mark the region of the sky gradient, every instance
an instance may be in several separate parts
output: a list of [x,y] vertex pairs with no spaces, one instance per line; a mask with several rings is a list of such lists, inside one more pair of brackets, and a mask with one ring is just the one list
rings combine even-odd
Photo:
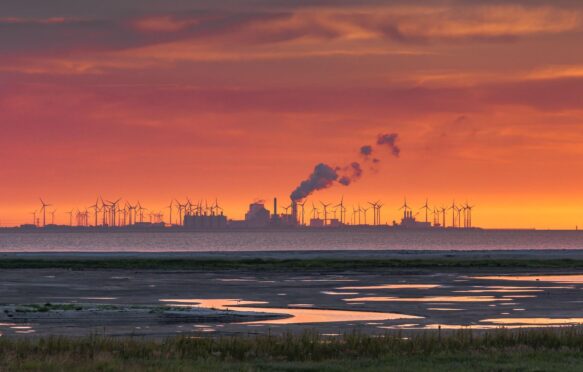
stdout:
[[314,200],[337,201],[342,194],[349,203],[384,200],[383,222],[399,218],[398,208],[405,196],[418,208],[426,198],[439,206],[468,200],[475,204],[474,224],[486,227],[572,228],[583,223],[583,145],[583,4],[579,1],[474,1],[276,0],[248,1],[126,0],[122,1],[26,0],[0,3],[0,226],[29,222],[41,196],[57,208],[57,223],[69,221],[63,211],[92,204],[97,196],[142,200],[150,209],[162,209],[172,198],[219,199],[230,216],[241,219],[248,204],[256,199],[286,198],[319,162],[342,165],[354,159],[362,145],[373,143],[379,133],[399,133],[400,157],[386,153],[376,170],[365,169],[363,177],[348,187],[338,185],[315,195]]

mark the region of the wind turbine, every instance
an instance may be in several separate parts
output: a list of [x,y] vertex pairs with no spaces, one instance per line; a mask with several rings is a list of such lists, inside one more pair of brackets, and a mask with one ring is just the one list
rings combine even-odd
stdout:
[[377,218],[377,208],[378,206],[377,202],[368,202],[368,203],[373,209],[373,225],[375,225],[375,227],[378,223]]
[[428,204],[428,199],[426,198],[425,204],[419,209],[421,210],[425,210],[425,221],[427,224],[428,220],[428,213],[430,209],[429,205]]
[[215,198],[215,204],[214,206],[215,210],[215,214],[218,215],[219,215],[219,210],[221,211],[221,215],[225,214],[224,213],[224,212],[223,208],[219,206],[218,202],[218,198]]
[[317,207],[315,205],[313,201],[312,204],[312,218],[314,219],[318,219],[319,217],[319,211]]
[[334,206],[335,207],[339,207],[340,209],[340,221],[341,223],[345,223],[345,215],[346,209],[344,206],[343,201],[343,197],[342,195],[340,203]]
[[404,199],[404,203],[399,209],[399,210],[403,210],[404,216],[404,218],[407,218],[408,216],[408,212],[410,209],[410,208],[407,203],[406,196]]
[[460,206],[457,206],[455,207],[458,214],[458,223],[457,227],[459,228],[463,227],[461,225],[461,218],[462,212],[464,209],[462,204],[461,208]]
[[446,212],[447,208],[445,207],[441,207],[441,211],[443,215],[443,226],[441,227],[446,228]]
[[472,205],[469,205],[467,202],[465,206],[468,212],[467,213],[467,227],[470,228],[472,227],[472,209],[476,206]]
[[320,202],[323,207],[324,211],[324,227],[327,223],[327,212],[328,214],[327,210],[328,206],[332,205],[330,203],[326,204],[327,203]]
[[433,225],[436,226],[440,224],[439,219],[439,211],[437,207],[434,207],[432,212],[433,214]]
[[450,210],[451,208],[452,212],[452,227],[455,228],[455,214],[456,208],[455,201],[452,201],[452,205],[447,209]]
[[172,199],[170,203],[167,207],[169,210],[169,223],[171,227],[172,225],[172,211],[173,205],[173,201]]
[[72,226],[72,219],[73,211],[75,210],[71,209],[70,211],[66,212],[66,214],[69,214],[69,226]]
[[301,224],[304,225],[305,225],[304,218],[304,207],[306,202],[305,199],[303,203],[297,203],[298,207],[299,205],[301,209]]
[[115,227],[116,225],[116,221],[117,205],[121,199],[122,198],[118,198],[115,202],[108,201],[106,202],[110,203],[111,209],[110,208],[111,216],[111,225]]
[[51,205],[46,203],[41,199],[43,198],[39,198],[41,202],[42,208],[41,206],[41,211],[43,214],[43,227],[47,226],[46,225],[46,207],[53,206]]
[[367,225],[367,211],[371,208],[362,208],[363,213],[364,217],[364,225]]
[[377,220],[379,225],[381,225],[381,208],[385,205],[379,201],[377,201]]
[[288,215],[288,211],[291,207],[291,205],[286,205],[288,206],[282,206],[282,208],[285,212],[283,213],[286,215]]
[[144,211],[145,211],[149,209],[142,207],[140,202],[139,200],[137,204],[138,206],[138,211],[140,219],[140,223],[143,223]]
[[109,209],[110,205],[106,204],[102,197],[100,196],[101,203],[102,207],[101,209],[102,213],[102,226],[107,226],[108,224],[108,218],[107,220],[108,214],[108,207]]
[[177,200],[175,200],[176,203],[178,207],[179,219],[179,221],[178,225],[182,225],[183,220],[182,217],[183,207],[184,209],[185,205],[183,205]]
[[51,225],[55,225],[54,224],[56,209],[50,212],[51,216]]
[[96,228],[98,225],[98,212],[100,211],[98,203],[99,203],[99,199],[98,197],[95,203],[95,204],[88,207],[89,209],[93,208],[94,210],[94,217],[95,221],[94,221]]

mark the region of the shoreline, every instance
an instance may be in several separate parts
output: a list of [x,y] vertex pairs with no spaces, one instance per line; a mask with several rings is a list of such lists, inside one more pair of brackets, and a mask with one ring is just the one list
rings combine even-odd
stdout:
[[108,260],[125,259],[148,260],[223,260],[227,261],[248,260],[362,260],[370,261],[381,260],[449,260],[453,259],[478,260],[583,260],[583,249],[501,249],[497,250],[316,250],[308,251],[304,250],[260,251],[199,251],[195,252],[175,251],[162,251],[158,252],[146,251],[104,252],[88,251],[54,251],[18,252],[10,251],[0,252],[0,260],[12,260],[16,259],[29,260],[73,260],[77,259],[90,260]]

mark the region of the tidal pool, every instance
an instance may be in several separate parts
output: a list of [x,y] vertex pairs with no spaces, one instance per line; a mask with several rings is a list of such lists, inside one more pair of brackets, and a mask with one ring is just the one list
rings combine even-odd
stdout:
[[583,284],[583,275],[511,275],[499,275],[495,276],[475,276],[471,277],[472,279],[489,280],[497,280],[520,281],[525,281],[548,282],[562,283],[575,284]]
[[287,318],[245,322],[241,324],[290,324],[313,323],[345,322],[356,321],[378,321],[408,319],[423,319],[421,317],[410,315],[394,313],[339,310],[315,309],[287,308],[257,307],[245,307],[240,305],[264,304],[267,302],[259,301],[248,301],[237,299],[160,299],[161,302],[169,303],[190,304],[201,307],[222,310],[233,310],[243,312],[256,312],[289,315]]
[[555,318],[540,317],[536,318],[493,318],[480,320],[480,322],[489,323],[494,323],[500,325],[530,325],[534,326],[545,325],[575,325],[583,323],[583,318]]
[[441,287],[441,285],[433,284],[382,284],[384,285],[361,286],[350,286],[340,287],[336,289],[343,290],[352,290],[375,289],[431,289]]
[[357,301],[360,302],[425,302],[429,303],[434,302],[486,302],[505,301],[509,299],[504,299],[491,296],[427,296],[425,297],[414,297],[410,298],[394,297],[362,297],[343,299],[344,301],[351,302]]

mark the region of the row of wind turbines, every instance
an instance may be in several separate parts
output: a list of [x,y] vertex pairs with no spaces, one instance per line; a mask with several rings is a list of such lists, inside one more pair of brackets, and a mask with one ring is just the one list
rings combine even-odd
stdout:
[[[472,228],[472,211],[475,206],[471,205],[467,202],[458,204],[454,200],[450,206],[430,206],[427,198],[425,204],[413,214],[413,208],[408,205],[405,197],[404,204],[398,209],[403,211],[406,216],[408,212],[412,219],[416,217],[424,210],[425,218],[424,222],[429,223],[429,219],[431,215],[433,226],[460,228]],[[451,211],[451,224],[448,226],[448,211]]]
[[[368,225],[370,220],[368,219],[369,213],[372,209],[372,226],[381,225],[381,209],[384,205],[380,200],[367,202],[364,207],[360,203],[351,207],[352,211],[349,220],[347,217],[347,209],[344,204],[343,196],[338,204],[326,203],[319,200],[319,205],[312,201],[310,215],[312,220],[321,220],[325,226],[337,220],[340,224],[363,225]],[[408,205],[405,198],[403,205],[397,210],[402,210],[404,214],[404,218],[415,218],[423,211],[425,211],[425,223],[430,223],[436,227],[472,228],[472,210],[475,206],[471,205],[467,202],[464,204],[458,204],[454,201],[451,206],[445,207],[430,206],[427,198],[425,204],[414,213],[414,209]],[[297,221],[302,225],[306,225],[305,216],[305,209],[306,200],[301,203],[295,203],[301,209]],[[291,204],[283,207],[286,215],[289,215],[289,210],[293,207]],[[451,225],[448,225],[448,211],[451,211]]]
[[[154,223],[164,223],[164,214],[162,211],[150,210],[142,205],[140,201],[132,204],[130,201],[124,201],[120,198],[114,201],[110,201],[98,196],[95,203],[82,209],[75,208],[65,212],[69,217],[68,226],[114,226],[118,227],[132,225],[145,222]],[[173,211],[175,218],[176,225],[182,225],[184,216],[191,215],[223,215],[223,209],[219,206],[217,198],[214,203],[202,202],[193,203],[189,198],[182,202],[172,199],[167,207],[169,214],[169,224],[173,226]],[[40,199],[40,208],[32,212],[34,225],[44,227],[48,224],[54,225],[56,209],[47,210],[54,205],[45,202],[41,197]],[[47,224],[47,212],[50,217],[50,222]]]
[[[69,217],[68,226],[127,226],[145,222],[165,224],[164,215],[162,211],[151,210],[143,206],[140,201],[133,203],[119,199],[111,201],[98,197],[94,204],[82,209],[75,208],[65,212]],[[352,205],[350,215],[343,196],[338,204],[311,201],[310,220],[320,220],[325,226],[333,223],[357,225],[368,225],[371,221],[373,226],[382,225],[381,216],[381,210],[384,205],[380,200],[369,201],[365,204]],[[398,210],[403,210],[404,218],[415,219],[420,213],[424,212],[424,222],[436,227],[472,228],[472,210],[475,206],[471,205],[467,202],[458,204],[454,200],[450,206],[430,206],[427,198],[425,204],[415,211],[413,207],[409,206],[405,198],[403,205]],[[168,210],[169,224],[182,226],[185,216],[216,216],[224,214],[224,210],[219,204],[217,199],[213,202],[204,201],[192,202],[190,198],[186,198],[185,202],[174,199],[164,208]],[[54,225],[56,209],[46,210],[53,205],[40,198],[41,205],[39,209],[32,212],[34,226],[47,226],[47,211],[50,217],[50,224]],[[300,209],[297,217],[299,225],[306,226],[305,208],[307,201],[295,203]],[[283,206],[284,215],[290,216],[289,212],[293,205]],[[369,213],[372,209],[372,221],[369,220]]]
[[[311,207],[310,216],[312,220],[322,220],[324,225],[327,225],[333,221],[337,221],[342,224],[348,224],[347,213],[347,209],[344,204],[344,197],[342,197],[339,203],[335,205],[332,203],[325,203],[321,201],[317,205],[313,200],[311,203]],[[381,225],[380,210],[383,205],[380,201],[368,202],[371,207],[363,208],[359,203],[357,207],[352,206],[351,224],[367,224],[367,213],[372,207],[373,211],[373,225]],[[303,202],[296,202],[296,206],[300,208],[298,219],[298,223],[302,225],[306,225],[305,214],[305,206],[307,202],[305,199]],[[289,212],[294,205],[290,204],[282,207],[285,211],[284,215],[290,215]]]

